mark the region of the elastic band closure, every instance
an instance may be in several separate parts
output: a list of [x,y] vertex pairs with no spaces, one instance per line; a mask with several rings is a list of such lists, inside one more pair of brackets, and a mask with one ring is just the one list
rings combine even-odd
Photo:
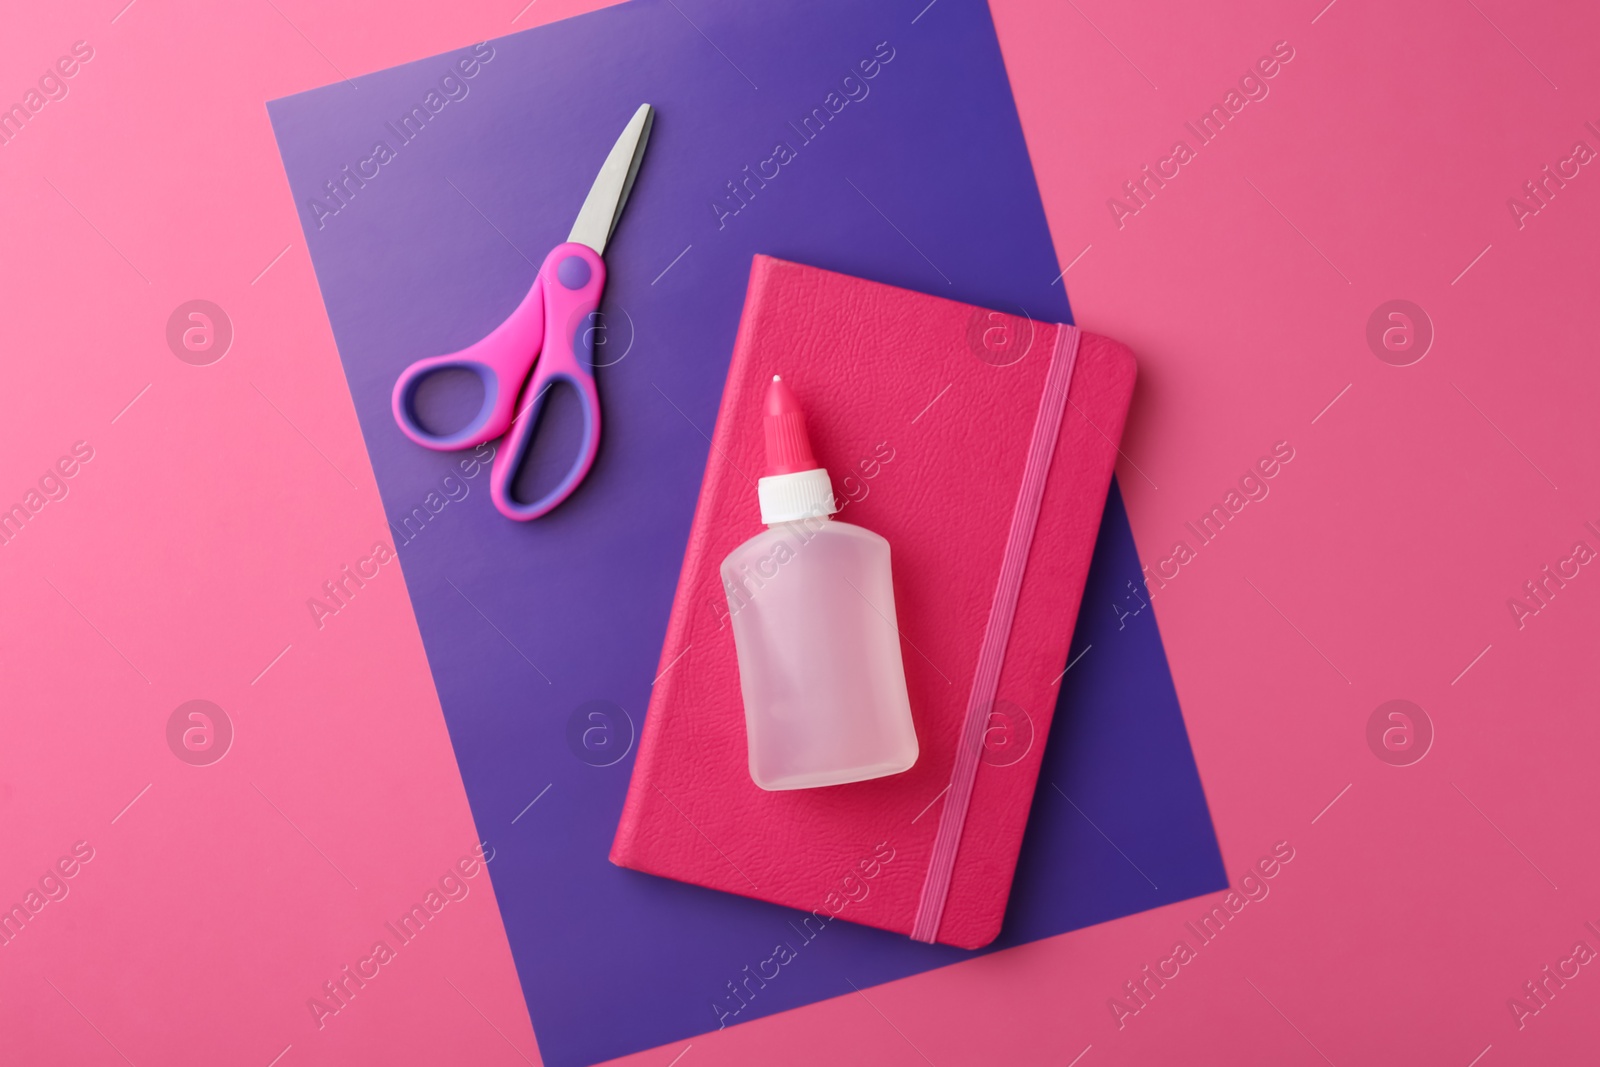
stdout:
[[932,943],[937,939],[980,761],[982,740],[996,694],[1047,477],[1058,439],[1081,336],[1077,327],[1061,324],[1058,332],[1040,401],[997,582],[977,662],[948,789],[910,936],[915,940]]

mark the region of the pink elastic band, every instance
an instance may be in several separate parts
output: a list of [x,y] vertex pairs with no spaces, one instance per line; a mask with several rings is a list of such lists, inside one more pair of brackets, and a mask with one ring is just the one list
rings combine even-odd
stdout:
[[980,760],[982,741],[996,693],[1048,474],[1057,442],[1079,346],[1080,330],[1064,323],[1058,332],[1039,405],[1004,552],[1001,569],[979,653],[950,781],[910,936],[917,941],[935,942],[948,896]]

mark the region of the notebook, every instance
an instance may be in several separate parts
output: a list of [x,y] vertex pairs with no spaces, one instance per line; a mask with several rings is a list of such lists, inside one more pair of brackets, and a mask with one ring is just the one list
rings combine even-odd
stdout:
[[[803,947],[803,958],[729,1017],[713,1011],[729,980],[758,965],[806,913],[620,868],[608,861],[659,662],[754,255],[757,251],[1059,323],[1071,315],[988,10],[981,0],[908,3],[825,0],[749,6],[732,0],[638,0],[493,40],[465,99],[453,100],[335,215],[319,220],[312,202],[454,68],[477,55],[470,46],[270,103],[287,181],[284,197],[298,213],[458,764],[480,834],[497,850],[490,872],[544,1063],[572,1067],[646,1049],[970,958],[968,952],[841,920]],[[1153,611],[1123,604],[1141,569],[1124,510],[1110,498],[1055,720],[998,950],[1222,888],[1226,880]],[[464,477],[459,454],[416,447],[396,428],[389,401],[396,376],[413,360],[475,342],[524,296],[542,252],[565,238],[606,147],[643,100],[658,109],[650,146],[623,218],[607,249],[607,354],[597,376],[605,426],[596,465],[571,499],[536,523],[510,523],[491,506],[482,477]],[[869,58],[881,69],[808,143],[791,131]],[[799,153],[740,206],[726,183],[768,159],[782,137]],[[607,746],[583,743],[597,711],[611,727]],[[422,526],[404,521],[431,498],[439,509]],[[707,35],[760,87],[756,89],[707,42]]]
[[[621,865],[798,909],[820,924],[837,917],[910,935],[924,890],[941,820],[962,820],[936,940],[970,949],[990,943],[999,931],[1135,377],[1135,360],[1125,345],[1096,335],[760,255],[754,258],[741,321],[631,783],[610,858]],[[915,766],[899,775],[824,789],[765,792],[749,776],[738,669],[720,563],[732,549],[762,530],[751,476],[763,469],[762,401],[773,375],[781,374],[801,400],[817,459],[830,473],[842,519],[889,539],[902,658],[921,752]],[[952,772],[1017,504],[1053,374],[1068,389],[1055,433],[1038,445],[1047,466],[1030,543],[1010,553],[1025,565],[990,710],[981,709],[983,743],[965,814],[953,806]]]

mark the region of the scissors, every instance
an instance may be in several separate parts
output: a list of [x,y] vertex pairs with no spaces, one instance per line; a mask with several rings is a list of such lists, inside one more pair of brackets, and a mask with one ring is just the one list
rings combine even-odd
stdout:
[[[598,451],[601,421],[599,399],[592,371],[594,315],[607,277],[602,253],[619,219],[637,175],[653,122],[653,108],[641,104],[611,149],[582,206],[566,242],[555,246],[544,259],[529,291],[509,317],[484,338],[463,350],[414,362],[397,378],[392,397],[393,413],[400,428],[413,442],[438,451],[469,448],[505,435],[491,468],[490,489],[495,507],[508,518],[525,521],[541,517],[565,500],[586,476]],[[576,460],[559,483],[536,501],[524,505],[514,498],[511,485],[531,445],[548,393],[559,382],[575,387],[583,409],[583,435]],[[437,435],[422,424],[414,409],[420,385],[435,373],[463,369],[476,375],[485,390],[481,409],[464,428]]]

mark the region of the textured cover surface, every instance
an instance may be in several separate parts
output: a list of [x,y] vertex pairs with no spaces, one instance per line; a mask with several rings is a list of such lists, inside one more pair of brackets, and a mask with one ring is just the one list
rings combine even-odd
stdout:
[[[621,865],[908,934],[921,891],[1044,382],[1061,327],[757,255],[630,788],[611,857]],[[750,779],[737,662],[719,566],[729,551],[761,530],[751,477],[762,469],[761,401],[773,374],[782,372],[804,406],[818,461],[831,473],[842,509],[836,518],[869,528],[890,540],[903,661],[921,750],[917,765],[901,775],[826,789],[766,792]],[[1087,332],[1082,339],[1023,584],[939,937],[942,942],[973,949],[991,941],[999,931],[1044,746],[1031,740],[1048,730],[1135,377],[1133,354],[1120,343]],[[853,902],[871,875],[870,894]]]
[[[940,0],[938,23],[886,4],[771,5],[756,16],[740,4],[681,4],[644,0],[495,40],[465,98],[451,101],[332,217],[320,218],[310,204],[452,70],[470,47],[273,102],[268,109],[395,543],[474,818],[498,851],[490,872],[542,1054],[551,1064],[584,1064],[850,992],[965,958],[964,952],[849,923],[834,923],[752,1001],[718,1014],[730,981],[769,958],[799,912],[617,868],[608,859],[660,655],[754,253],[763,252],[1055,322],[1070,316],[987,8],[969,0]],[[608,253],[606,356],[597,373],[606,429],[595,467],[574,497],[537,523],[507,522],[454,454],[429,452],[403,438],[389,411],[393,380],[410,361],[476,341],[523,296],[543,252],[564,238],[610,142],[642,100],[659,110],[646,159]],[[1079,632],[1096,647],[1067,678],[1109,667],[1104,688],[1081,704],[1080,740],[1045,753],[1047,773],[1115,841],[1138,840],[1131,854],[1158,891],[1056,792],[1037,808],[1001,945],[1030,941],[1214,889],[1223,881],[1212,828],[1154,624],[1128,642],[1110,600],[1096,601]],[[876,76],[808,142],[789,126],[824,103],[882,45]],[[727,182],[771,156],[776,138],[792,140],[798,154],[732,216]],[[1125,521],[1110,519],[1104,544],[1127,581],[1139,574]],[[756,90],[708,44],[702,30],[761,87]],[[575,442],[577,425],[554,421],[546,429]]]

